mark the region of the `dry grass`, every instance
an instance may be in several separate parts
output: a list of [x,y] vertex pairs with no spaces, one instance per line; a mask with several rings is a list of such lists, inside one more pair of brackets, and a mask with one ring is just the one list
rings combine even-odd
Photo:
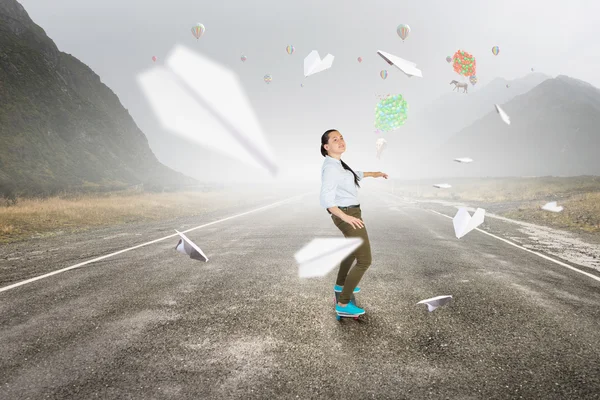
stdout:
[[517,210],[507,211],[504,215],[510,218],[541,224],[549,225],[565,229],[576,230],[580,229],[592,233],[600,233],[600,192],[576,195],[569,199],[560,203],[564,208],[562,212],[554,213],[541,210],[539,204],[529,204],[520,206]]
[[246,203],[244,197],[219,191],[215,192],[157,193],[153,194],[131,193],[112,193],[100,195],[87,195],[63,197],[55,197],[44,199],[18,199],[15,205],[0,207],[0,244],[35,236],[45,236],[57,231],[72,230],[142,221],[147,221],[184,216],[193,216],[208,211],[221,209]]
[[[407,182],[401,182],[395,183],[394,188],[396,193],[420,198],[461,201],[467,202],[483,206],[493,204],[509,204],[508,209],[499,214],[515,219],[566,229],[600,233],[600,177],[594,176],[584,176],[582,177],[553,177],[519,178],[452,179],[435,181]],[[541,210],[540,206],[550,201],[556,201],[565,208],[561,213],[554,213]],[[448,189],[438,189],[433,187],[433,183],[448,183],[453,186]]]

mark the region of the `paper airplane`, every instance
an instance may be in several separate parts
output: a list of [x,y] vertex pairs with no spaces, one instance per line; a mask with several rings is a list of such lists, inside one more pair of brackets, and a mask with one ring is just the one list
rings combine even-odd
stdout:
[[317,51],[313,50],[304,60],[304,73],[305,77],[307,77],[314,74],[325,70],[331,67],[334,59],[334,55],[328,54],[321,60],[319,55]]
[[495,103],[495,107],[502,120],[507,124],[510,125],[510,119],[508,115],[496,104]]
[[183,254],[187,255],[193,259],[207,262],[208,260],[207,256],[203,253],[201,249],[194,243],[184,234],[176,230],[175,231],[180,235],[180,239],[176,247],[176,250]]
[[459,239],[464,236],[471,231],[476,228],[484,222],[485,210],[478,207],[472,217],[464,207],[459,209],[457,213],[453,219],[453,224],[456,236]]
[[559,212],[563,210],[563,207],[561,206],[557,206],[557,202],[555,200],[554,202],[550,202],[546,204],[543,206],[542,207],[543,210],[554,212]]
[[452,296],[450,295],[441,295],[443,296],[439,296],[424,300],[421,301],[416,304],[426,304],[429,312],[431,312],[435,310],[435,309],[448,303],[452,300]]
[[444,183],[440,184],[434,184],[433,187],[440,188],[444,189],[451,188],[451,185]]
[[362,238],[318,238],[313,240],[307,245],[297,252],[294,256],[299,265],[299,278],[321,277],[326,275],[363,243]]
[[396,67],[409,77],[416,76],[422,78],[422,72],[416,67],[416,63],[414,63],[388,53],[381,51],[377,51],[377,54],[381,56],[388,64]]
[[163,66],[156,66],[138,76],[138,82],[162,126],[166,129],[184,138],[253,166],[265,168],[275,175],[278,168],[272,151],[267,141],[249,100],[236,74],[206,57],[191,51],[182,46],[177,46],[170,54]]
[[469,163],[473,162],[473,159],[469,158],[457,158],[453,160],[460,163]]
[[387,147],[387,141],[383,138],[379,138],[376,142],[377,158],[380,159],[381,154],[383,150]]

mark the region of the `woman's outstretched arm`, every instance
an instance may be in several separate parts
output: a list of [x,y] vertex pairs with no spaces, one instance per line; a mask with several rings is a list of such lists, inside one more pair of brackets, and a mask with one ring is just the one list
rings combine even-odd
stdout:
[[363,173],[365,178],[368,177],[383,177],[387,180],[388,176],[386,173],[380,172],[365,172]]

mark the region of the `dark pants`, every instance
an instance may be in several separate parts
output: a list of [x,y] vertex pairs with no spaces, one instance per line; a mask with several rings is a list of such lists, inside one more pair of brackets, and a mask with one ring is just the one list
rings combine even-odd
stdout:
[[[372,263],[370,243],[366,229],[366,225],[362,228],[356,228],[333,214],[331,216],[334,223],[346,238],[352,238],[359,237],[363,239],[363,243],[357,249],[341,262],[337,278],[336,284],[344,287],[339,298],[339,302],[346,305],[350,300],[352,293],[361,280],[363,275]],[[349,215],[358,218],[362,221],[360,208],[349,208],[342,211]],[[350,270],[355,259],[357,260],[357,264]]]

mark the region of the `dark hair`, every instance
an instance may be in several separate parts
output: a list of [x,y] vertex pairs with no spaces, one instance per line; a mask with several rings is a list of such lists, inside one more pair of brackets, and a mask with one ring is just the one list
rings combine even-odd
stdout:
[[[332,129],[328,130],[322,135],[321,140],[321,146],[320,151],[323,157],[327,156],[328,154],[327,150],[324,147],[325,144],[328,144],[329,138],[329,134],[332,132],[340,132],[335,129]],[[358,177],[356,173],[343,161],[340,159],[343,168],[351,172],[354,176],[354,181],[356,186],[360,188],[360,186],[358,182]]]

